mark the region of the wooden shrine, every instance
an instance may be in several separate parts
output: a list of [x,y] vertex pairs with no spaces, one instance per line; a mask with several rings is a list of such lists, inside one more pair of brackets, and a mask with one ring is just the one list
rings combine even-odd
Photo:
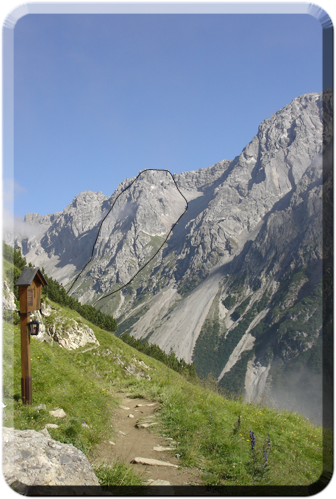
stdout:
[[[21,383],[21,392],[23,404],[32,404],[32,382],[30,362],[30,335],[36,334],[36,324],[38,329],[38,325],[37,321],[29,322],[29,317],[32,312],[41,308],[41,295],[42,287],[48,284],[39,268],[29,267],[25,267],[15,285],[19,287],[20,312],[21,334],[21,368],[22,372]],[[31,324],[35,326],[35,333],[33,331]]]

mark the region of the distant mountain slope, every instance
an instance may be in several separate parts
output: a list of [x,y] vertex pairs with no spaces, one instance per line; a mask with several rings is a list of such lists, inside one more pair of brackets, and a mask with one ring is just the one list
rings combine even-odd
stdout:
[[322,183],[328,181],[322,174],[321,155],[327,151],[332,137],[332,92],[327,90],[323,95],[314,93],[301,96],[261,123],[256,136],[233,161],[224,160],[209,168],[174,175],[174,179],[188,202],[188,209],[157,256],[122,290],[111,296],[105,296],[128,282],[161,245],[174,222],[184,210],[185,204],[169,175],[163,172],[146,172],[120,196],[133,179],[125,179],[111,197],[89,191],[79,194],[63,212],[48,216],[26,214],[26,222],[42,229],[36,236],[16,239],[28,261],[45,267],[46,271],[68,287],[90,257],[101,221],[118,197],[118,201],[103,225],[94,252],[94,258],[70,291],[84,303],[95,303],[103,311],[111,313],[118,319],[118,334],[128,332],[136,338],[147,338],[168,352],[172,348],[178,357],[194,363],[200,376],[215,373],[224,389],[244,394],[248,400],[258,400],[263,397],[283,399],[277,381],[288,369],[300,360],[307,370],[314,364],[319,378],[321,367]]

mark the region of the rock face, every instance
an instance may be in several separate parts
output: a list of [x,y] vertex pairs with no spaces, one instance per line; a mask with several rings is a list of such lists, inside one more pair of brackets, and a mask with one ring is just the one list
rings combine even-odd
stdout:
[[3,291],[2,302],[3,310],[15,311],[16,310],[15,297],[14,293],[11,291],[5,279],[3,282]]
[[[93,303],[104,312],[112,313],[118,320],[118,333],[128,332],[138,338],[146,338],[168,352],[173,349],[178,357],[194,363],[200,376],[206,376],[211,371],[226,390],[235,390],[250,400],[279,397],[283,391],[276,381],[288,371],[288,386],[291,376],[287,368],[297,371],[300,358],[307,371],[312,362],[321,375],[321,293],[320,284],[322,268],[322,192],[332,182],[322,175],[321,156],[325,158],[332,139],[332,92],[314,93],[300,96],[261,124],[255,137],[233,161],[224,160],[211,167],[172,176],[162,171],[145,171],[136,179],[125,179],[111,197],[89,191],[79,194],[63,212],[50,216],[26,215],[28,224],[46,224],[47,228],[34,237],[17,239],[28,261],[40,266],[68,287],[89,260],[94,244],[93,257],[70,292],[84,303]],[[173,226],[173,230],[164,246],[160,248]],[[184,215],[186,198],[189,208]]]
[[98,491],[99,483],[85,455],[80,451],[71,445],[60,443],[41,433],[31,430],[22,431],[3,427],[3,473],[6,481],[10,486],[17,482],[30,486],[70,486],[75,488],[77,486],[96,486]]

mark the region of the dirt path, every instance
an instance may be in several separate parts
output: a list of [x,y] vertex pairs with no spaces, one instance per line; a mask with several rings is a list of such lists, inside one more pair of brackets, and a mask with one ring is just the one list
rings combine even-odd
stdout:
[[[115,412],[112,424],[110,441],[103,442],[95,448],[92,464],[112,464],[118,459],[127,464],[131,463],[135,470],[146,481],[154,480],[153,485],[188,485],[203,484],[196,470],[156,465],[135,464],[131,462],[136,458],[154,459],[179,466],[179,460],[175,455],[174,442],[170,439],[161,436],[155,433],[155,412],[159,405],[159,402],[135,398],[129,398],[124,395],[119,407]],[[171,450],[154,450],[154,447],[168,448]],[[152,425],[147,428],[141,427],[142,423]],[[159,483],[158,480],[163,481],[168,483]],[[128,416],[133,414],[134,418]]]

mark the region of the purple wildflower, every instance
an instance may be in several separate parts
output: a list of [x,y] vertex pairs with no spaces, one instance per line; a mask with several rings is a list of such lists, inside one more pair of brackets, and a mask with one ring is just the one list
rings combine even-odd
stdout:
[[254,451],[255,443],[255,435],[253,431],[251,429],[250,431],[250,438],[252,451]]
[[265,446],[264,451],[264,466],[266,467],[268,463],[267,449]]

